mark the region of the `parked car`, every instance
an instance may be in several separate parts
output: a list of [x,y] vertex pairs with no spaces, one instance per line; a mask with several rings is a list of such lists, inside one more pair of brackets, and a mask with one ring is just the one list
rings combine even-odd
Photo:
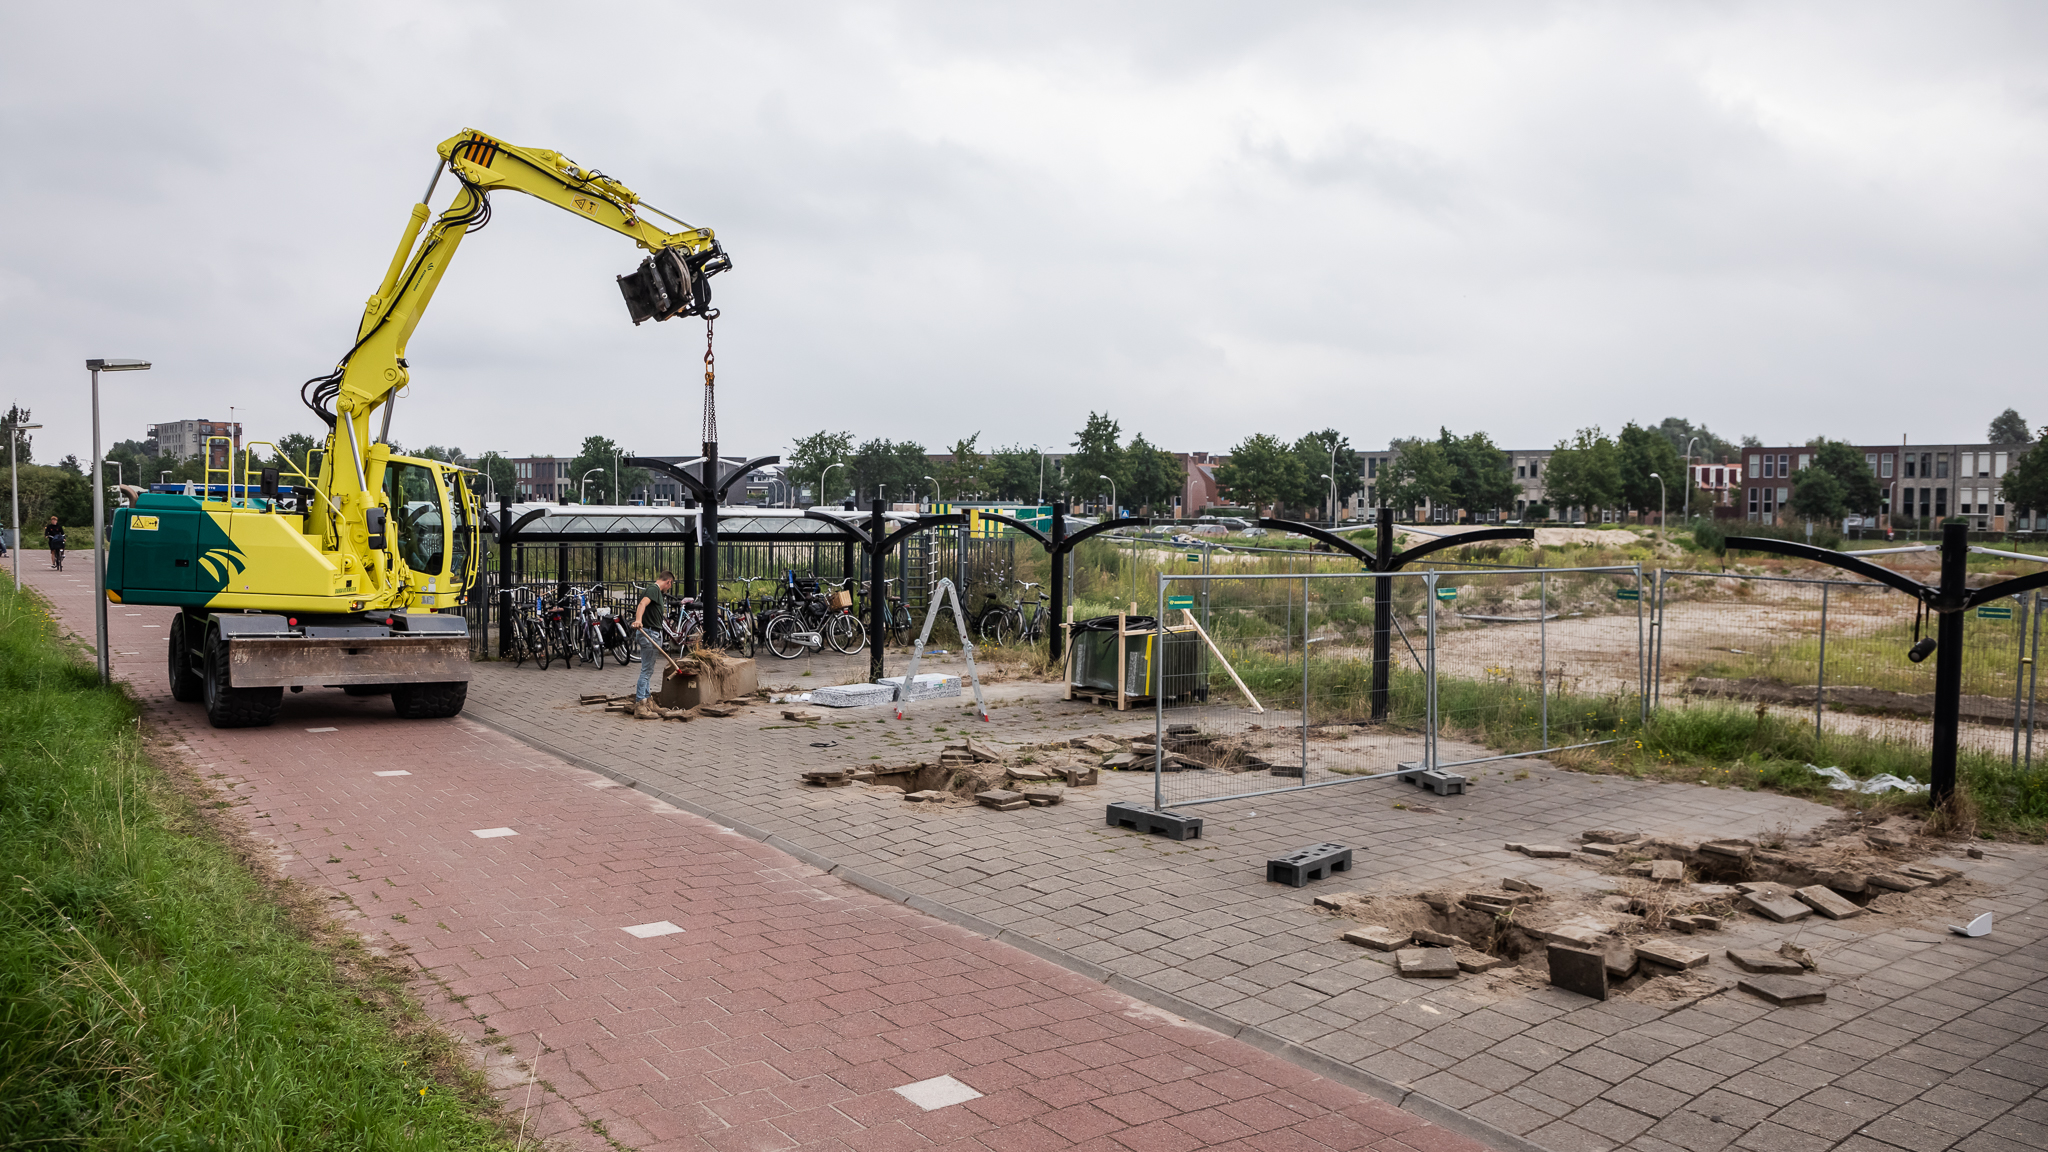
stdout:
[[1203,519],[1202,524],[1219,524],[1230,530],[1241,531],[1255,526],[1251,521],[1238,517],[1212,517]]
[[1190,526],[1186,530],[1187,535],[1196,536],[1222,537],[1229,534],[1230,529],[1216,521],[1203,521]]
[[1267,536],[1270,534],[1267,529],[1254,526],[1244,529],[1241,534],[1245,537],[1250,538],[1259,538]]

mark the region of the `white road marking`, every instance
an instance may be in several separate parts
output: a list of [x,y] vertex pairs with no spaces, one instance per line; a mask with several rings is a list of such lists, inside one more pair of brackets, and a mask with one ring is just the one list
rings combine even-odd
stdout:
[[309,733],[325,733],[338,731],[337,727],[313,727],[305,729]]
[[910,1084],[892,1090],[926,1111],[930,1111],[972,1100],[984,1095],[948,1074]]
[[472,835],[481,838],[494,838],[514,836],[519,835],[516,831],[507,827],[472,830]]
[[642,939],[680,933],[686,930],[665,920],[651,923],[623,927],[623,931]]
[[391,770],[389,771],[379,771],[372,773],[378,777],[393,777],[408,776],[412,774],[406,770]]

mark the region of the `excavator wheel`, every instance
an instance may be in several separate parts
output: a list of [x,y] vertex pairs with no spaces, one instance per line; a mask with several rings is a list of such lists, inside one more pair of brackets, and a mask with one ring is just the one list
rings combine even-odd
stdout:
[[395,713],[402,719],[426,719],[451,717],[459,714],[464,707],[468,685],[467,681],[395,684],[390,687]]
[[202,695],[209,722],[217,728],[264,727],[273,723],[281,704],[283,687],[235,688],[231,683],[227,644],[216,626],[208,626],[203,653]]
[[204,678],[192,668],[189,622],[182,610],[173,618],[168,646],[168,676],[173,699],[183,703],[200,702],[204,694]]

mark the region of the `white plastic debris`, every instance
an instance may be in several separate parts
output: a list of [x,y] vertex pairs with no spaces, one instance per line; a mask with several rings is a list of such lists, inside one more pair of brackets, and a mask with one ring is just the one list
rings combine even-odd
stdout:
[[1949,925],[1950,930],[1956,934],[1968,937],[1979,937],[1988,935],[1992,928],[1993,914],[1987,912],[1974,919],[1966,926]]
[[773,704],[796,703],[812,703],[812,696],[810,692],[794,693],[771,694],[768,701]]
[[1808,768],[1816,774],[1828,780],[1832,790],[1851,790],[1866,794],[1877,794],[1895,789],[1908,795],[1929,792],[1929,784],[1903,779],[1891,774],[1881,774],[1859,782],[1838,767],[1824,769],[1808,764]]

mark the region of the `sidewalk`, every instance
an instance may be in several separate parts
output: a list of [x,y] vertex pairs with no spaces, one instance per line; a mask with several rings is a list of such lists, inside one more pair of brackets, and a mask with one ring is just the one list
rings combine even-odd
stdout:
[[[577,1149],[850,1149],[862,1152],[933,1147],[1174,1152],[1207,1147],[1467,1152],[1483,1145],[1249,1046],[1187,1022],[1022,951],[867,893],[767,845],[564,762],[470,720],[397,722],[387,701],[317,688],[286,696],[282,718],[269,730],[214,731],[197,706],[170,702],[165,679],[165,609],[108,605],[114,670],[144,702],[151,728],[228,795],[289,876],[330,891],[337,911],[374,947],[401,947],[446,994],[420,988],[441,1023],[472,1042],[512,1113],[531,1105],[528,1130]],[[75,634],[93,634],[91,571],[54,573],[29,564],[23,573]]]
[[[1722,991],[1677,1008],[1619,1000],[1597,1002],[1552,988],[1503,999],[1472,979],[1421,983],[1392,975],[1384,958],[1338,940],[1344,924],[1315,913],[1308,897],[1326,892],[1457,890],[1521,876],[1552,890],[1612,890],[1612,880],[1570,861],[1539,861],[1503,851],[1504,841],[1571,843],[1588,827],[1710,838],[1812,828],[1837,814],[1833,808],[1780,795],[1564,772],[1535,759],[1486,768],[1473,795],[1428,798],[1434,813],[1416,812],[1411,791],[1387,781],[1194,809],[1209,821],[1202,840],[1176,844],[1103,827],[1104,802],[1151,802],[1150,774],[1111,772],[1058,807],[1006,813],[908,804],[883,790],[801,788],[797,765],[930,759],[965,730],[1001,749],[1092,733],[1151,733],[1154,718],[1013,692],[990,724],[967,724],[952,700],[915,705],[904,722],[886,708],[833,711],[821,725],[790,725],[766,710],[688,725],[629,721],[575,705],[576,693],[622,689],[630,672],[518,668],[479,664],[468,716],[775,844],[870,887],[1000,938],[1313,1069],[1347,1070],[1376,1093],[1434,1117],[1456,1111],[1491,1126],[1490,1143],[1555,1152],[1880,1149],[2016,1152],[2048,1145],[2048,851],[2001,842],[1986,860],[1941,859],[1987,887],[1948,923],[1996,911],[1998,930],[1981,940],[1952,937],[1939,919],[1905,925],[1865,919],[1775,925],[1747,917],[1698,943]],[[1826,1004],[1778,1009],[1737,990],[1724,948],[1774,948],[1783,939],[1812,950],[1831,986]],[[1356,847],[1355,871],[1306,892],[1265,883],[1260,862],[1277,853],[1326,840]],[[804,661],[763,661],[763,682],[834,683],[833,670]],[[1445,740],[1445,757],[1479,754]]]

